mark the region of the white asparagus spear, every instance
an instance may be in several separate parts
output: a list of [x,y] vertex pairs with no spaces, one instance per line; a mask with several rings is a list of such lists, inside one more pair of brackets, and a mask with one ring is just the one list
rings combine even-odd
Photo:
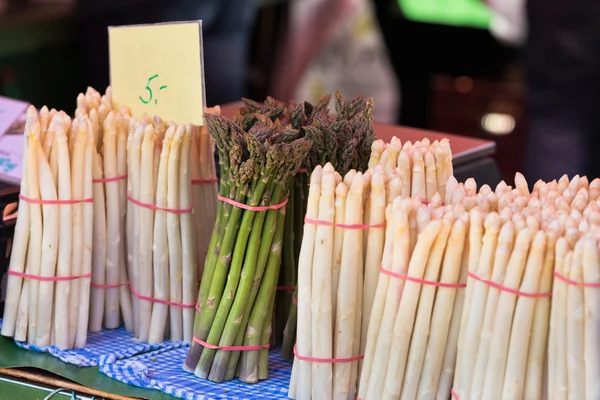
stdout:
[[[180,220],[178,214],[167,213],[167,221],[169,256],[169,276],[170,288],[169,293],[171,302],[178,303],[182,303],[182,270],[180,224]],[[169,154],[168,168],[167,201],[168,207],[175,209],[179,208],[179,185],[180,155],[181,143],[185,130],[185,126],[178,126],[173,137]],[[182,308],[175,306],[171,306],[169,310],[171,340],[179,341],[183,340],[183,319]]]
[[[196,258],[198,266],[198,276],[202,277],[207,250],[208,242],[205,238],[210,236],[210,231],[211,227],[207,225],[207,216],[208,212],[206,203],[204,185],[198,184],[192,185],[192,199],[194,206],[193,215],[194,219]],[[190,159],[190,173],[192,181],[201,179],[200,171],[199,146],[199,129],[194,129],[192,136]]]
[[[314,256],[316,225],[312,224],[304,224],[302,243],[298,265],[298,310],[297,337],[296,347],[299,354],[308,357],[312,356],[311,317],[312,267]],[[297,382],[296,392],[288,394],[293,398],[300,400],[310,400],[312,384],[312,362],[296,359],[294,364],[298,366],[291,378]],[[310,183],[307,204],[306,218],[317,220],[318,216],[322,175],[322,166],[317,166],[313,171],[310,177]]]
[[[509,342],[515,305],[518,297],[514,294],[504,291],[500,295],[494,323],[494,330],[491,341],[493,345],[490,350],[482,394],[482,399],[490,399],[501,394],[505,373],[506,361],[509,349]],[[523,274],[526,269],[534,268],[535,262],[542,262],[539,256],[540,250],[542,258],[545,245],[545,237],[536,235],[533,241],[534,230],[529,229],[521,229],[517,237],[509,263],[503,286],[510,290],[519,290]],[[473,298],[474,304],[477,300]]]
[[[139,283],[138,292],[143,296],[151,298],[153,294],[152,275],[153,220],[154,220],[154,210],[146,207],[139,207],[139,245],[138,249],[139,267]],[[140,174],[140,202],[147,204],[154,204],[154,176],[151,172],[153,167],[154,145],[155,135],[153,125],[146,125],[144,132],[144,137],[142,142],[141,155],[140,170],[145,172]],[[142,341],[148,341],[151,316],[153,303],[149,300],[144,299],[140,299],[140,307],[139,312],[140,326],[138,339]]]
[[39,113],[39,117],[40,129],[38,138],[40,145],[41,146],[44,141],[50,121],[49,112],[49,111],[48,107],[44,105],[40,110]]
[[583,287],[584,301],[584,314],[585,318],[584,323],[585,375],[585,399],[594,399],[600,397],[600,383],[598,379],[600,375],[600,316],[597,310],[600,302],[600,288],[597,286],[600,282],[600,269],[597,246],[594,238],[586,238],[583,250],[583,280],[588,286]]
[[[182,246],[182,271],[183,287],[182,300],[183,304],[194,304],[197,297],[198,286],[197,263],[194,247],[195,243],[195,236],[192,213],[185,213],[180,215],[181,236]],[[190,158],[192,131],[192,126],[187,125],[183,138],[180,153],[179,192],[179,208],[184,210],[191,207],[191,189]],[[193,339],[193,329],[195,313],[195,308],[185,308],[183,311],[183,340],[188,343],[191,343]]]
[[[54,319],[55,345],[60,349],[65,349],[69,348],[69,302],[71,285],[69,281],[58,281],[56,284],[55,311]],[[71,266],[70,262],[72,251],[72,205],[69,204],[59,205],[59,227],[58,258],[56,276],[69,276],[71,272]],[[52,149],[56,149],[58,161],[58,196],[59,200],[67,201],[72,199],[71,175],[71,171],[68,147],[68,141],[65,130],[60,127],[56,130],[56,141]]]
[[[483,387],[490,348],[492,346],[491,339],[493,333],[495,316],[501,291],[493,287],[489,287],[487,299],[485,305],[484,317],[479,336],[479,345],[477,349],[476,359],[470,392],[474,398],[480,398]],[[501,227],[498,239],[498,244],[496,249],[493,263],[493,267],[490,280],[501,285],[507,272],[506,270],[514,246],[515,234],[514,225],[510,220]]]
[[[461,398],[469,395],[471,388],[480,340],[481,329],[484,321],[485,307],[487,300],[489,289],[489,285],[477,280],[473,280],[473,292],[470,309],[464,309],[468,314],[465,323],[464,348],[460,349],[461,365],[459,387],[458,387]],[[483,279],[489,280],[491,277],[501,220],[497,213],[492,213],[487,216],[484,223],[485,231],[482,241],[481,253],[476,274]]]
[[[80,279],[80,293],[78,321],[75,346],[79,348],[85,347],[87,340],[87,334],[89,321],[90,287],[91,280],[89,277]],[[92,264],[93,228],[93,202],[87,202],[83,204],[83,225],[82,229],[83,233],[82,242],[83,243],[81,273],[83,275],[91,274]],[[95,152],[95,145],[91,125],[88,120],[88,133],[87,142],[85,147],[84,160],[82,167],[84,172],[83,179],[83,195],[85,199],[90,199],[93,195],[92,173],[93,165],[93,155]]]
[[27,340],[28,319],[29,305],[29,280],[25,280],[22,289],[18,306],[17,315],[16,325],[14,333],[14,338],[16,341],[23,342]]
[[[530,350],[530,343],[536,299],[523,296],[519,296],[514,313],[506,363],[506,368],[503,387],[503,397],[516,399],[523,398],[528,354]],[[534,257],[536,262],[531,262],[530,268],[526,268],[519,291],[526,293],[539,293],[539,286],[544,265],[544,257],[546,250],[547,237],[544,231],[538,231],[533,241],[529,257],[530,259]]]
[[[370,397],[368,398],[395,399],[401,394],[410,342],[422,284],[406,280],[395,320],[392,336],[392,343],[385,379],[382,397]],[[431,249],[442,227],[442,220],[435,220],[430,222],[419,236],[413,255],[410,260],[407,275],[415,279],[423,279],[424,274]]]
[[435,194],[438,192],[437,172],[435,159],[434,155],[432,151],[427,151],[424,156],[425,170],[426,196],[428,202],[430,202]]
[[[549,377],[550,382],[554,381],[554,388],[549,390],[549,394],[553,394],[555,400],[566,400],[568,397],[568,370],[567,363],[568,359],[567,350],[567,306],[568,284],[560,279],[556,279],[554,284],[558,286],[556,300],[553,299],[553,307],[557,306],[556,317],[556,358],[554,375],[554,379]],[[563,266],[557,265],[557,272],[568,278],[573,264],[573,251],[569,251],[565,256]],[[558,238],[557,245],[564,239],[565,245],[567,240],[562,238]]]
[[[42,204],[42,210],[43,220],[42,247],[41,251],[40,276],[47,277],[52,277],[55,275],[57,258],[58,254],[59,222],[58,205],[54,204]],[[36,338],[30,338],[30,342],[34,342],[37,346],[44,347],[50,345],[50,339],[52,316],[52,307],[54,296],[54,281],[40,281],[37,307]],[[37,150],[38,176],[40,183],[40,193],[42,201],[56,201],[58,198],[50,167],[42,148],[38,145]]]
[[[154,277],[154,298],[169,301],[169,257],[167,237],[166,211],[160,210],[155,210],[154,231],[153,265]],[[159,167],[156,196],[156,206],[162,208],[167,208],[167,187],[168,161],[171,142],[175,132],[175,126],[170,126],[167,130],[163,143]],[[149,335],[149,343],[161,343],[164,339],[164,335],[167,322],[169,305],[157,303],[153,306]]]
[[374,168],[378,164],[385,146],[385,142],[383,140],[379,139],[373,142],[371,146],[371,151],[370,158],[368,163],[368,167],[369,169]]
[[[567,301],[566,305],[567,313],[567,334],[566,338],[568,385],[568,399],[585,399],[585,379],[586,377],[584,355],[585,348],[584,315],[584,299],[583,286],[577,285],[569,284],[567,288]],[[582,269],[583,255],[584,239],[580,239],[575,246],[573,260],[568,278],[572,281],[579,283],[583,283],[583,273]]]
[[450,173],[448,165],[451,167],[452,160],[451,159],[452,157],[450,149],[440,145],[435,148],[434,152],[436,167],[436,175],[438,188],[437,190],[442,198],[445,199],[446,193],[446,183],[449,177],[450,177]]
[[[437,291],[435,302],[431,318],[431,331],[426,350],[417,393],[417,399],[434,399],[438,390],[438,385],[448,341],[451,336],[451,319],[460,320],[454,316],[459,311],[454,308],[458,292],[463,289],[450,287],[440,287]],[[464,221],[460,219],[455,222],[450,233],[448,240],[447,250],[444,255],[443,266],[441,271],[440,282],[444,284],[454,285],[459,283],[467,229],[468,219]]]
[[[141,146],[144,128],[144,124],[138,123],[131,138],[129,154],[129,163],[131,182],[131,197],[135,200],[140,200],[140,185],[141,173],[140,169],[141,155]],[[140,221],[140,208],[129,201],[128,210],[128,215],[132,214],[131,223],[131,234],[127,236],[131,239],[131,272],[130,279],[132,288],[136,291],[140,291],[139,247],[140,233],[139,227]],[[140,305],[141,301],[137,296],[133,296],[134,322],[134,335],[139,338],[140,330]]]
[[[363,283],[358,279],[362,268],[362,231],[357,229],[349,229],[344,232],[339,285],[333,296],[337,296],[337,310],[335,314],[335,327],[333,341],[335,347],[334,358],[350,358],[356,356],[353,352],[355,342],[361,343],[359,338],[355,337],[355,320],[357,316],[357,308],[358,286]],[[344,222],[346,224],[361,224],[363,211],[362,202],[364,184],[362,173],[358,172],[354,178],[347,199]],[[351,381],[352,363],[334,363],[333,368],[333,399],[347,400],[352,387],[357,383]]]
[[[18,273],[23,273],[25,268],[30,230],[30,208],[29,203],[24,200],[19,200],[18,211],[18,216],[15,227],[9,269]],[[8,275],[7,284],[7,288],[3,318],[3,323],[1,329],[1,334],[8,337],[15,336],[15,330],[23,282],[23,278],[13,275]],[[39,131],[39,122],[36,110],[34,106],[30,106],[27,110],[27,114],[23,145],[23,164],[24,166],[20,191],[23,196],[29,196],[29,183],[28,152],[29,136],[31,131],[35,130]]]
[[[344,239],[345,229],[339,226],[335,226],[333,230],[333,246],[332,269],[331,289],[332,293],[332,305],[333,319],[335,322],[337,309],[337,301],[338,285],[340,277]],[[340,182],[335,189],[335,201],[334,205],[335,209],[334,214],[335,224],[340,225],[345,223],[347,199],[349,188],[344,182]]]
[[[121,179],[118,181],[119,205],[120,243],[121,247],[119,253],[119,284],[119,302],[125,328],[129,332],[133,332],[134,328],[134,323],[132,303],[130,288],[125,283],[129,281],[128,272],[126,233],[126,213],[129,202],[127,202],[127,179]],[[117,141],[116,145],[117,151],[117,175],[120,177],[126,177],[127,173],[127,135],[129,124],[129,119],[127,115],[119,112],[116,116],[116,123]]]
[[[380,324],[377,331],[369,329],[369,335],[368,342],[374,340],[372,354],[368,365],[366,357],[363,366],[363,374],[367,373],[364,390],[365,395],[359,394],[360,398],[381,398],[384,385],[392,341],[392,334],[395,318],[405,285],[405,281],[397,277],[391,277],[387,274],[381,272],[380,277],[386,277],[388,282],[379,280],[387,290],[383,291],[383,303],[379,312],[379,304],[376,314],[375,303],[372,314],[372,323]],[[390,235],[386,236],[386,249],[389,241],[389,250],[384,250],[382,265],[384,269],[400,276],[406,276],[409,267],[410,253],[409,213],[412,212],[409,200],[404,201],[397,199],[393,205],[393,214],[392,219],[388,218],[388,223],[390,227]],[[429,212],[421,212],[418,216],[429,219]],[[361,394],[363,390],[363,381],[361,381]],[[366,350],[370,350],[369,342]]]
[[[104,325],[109,329],[116,329],[119,325],[119,287],[120,273],[119,273],[121,257],[120,255],[121,249],[119,199],[119,189],[117,181],[105,182],[106,203],[107,254],[106,259],[106,284],[113,286],[105,290]],[[114,113],[110,112],[104,122],[104,134],[102,140],[103,144],[102,149],[103,153],[104,173],[105,178],[110,179],[114,178],[118,176],[117,166],[116,129],[116,121]]]
[[[29,247],[27,254],[28,264],[27,269],[27,273],[36,276],[40,274],[40,269],[42,246],[42,212],[40,204],[31,203],[30,208],[31,228],[30,232]],[[29,154],[28,158],[29,178],[29,197],[34,200],[40,200],[40,185],[37,154],[40,144],[37,132],[31,131],[29,138]],[[40,280],[31,279],[29,282],[29,307],[27,337],[29,342],[34,343],[36,338],[39,286]]]
[[410,154],[408,151],[403,150],[399,155],[397,165],[398,163],[399,176],[402,181],[402,197],[407,198],[411,197],[412,181],[412,162]]
[[413,150],[412,161],[412,168],[411,197],[416,198],[423,202],[427,200],[426,187],[425,165],[424,164],[423,154],[420,149]]
[[[104,184],[98,181],[94,186],[93,197],[94,195],[94,241],[92,253],[92,284],[102,285],[106,284],[106,243],[107,239],[106,224],[106,214],[104,192]],[[105,288],[101,287],[92,287],[91,292],[91,300],[89,332],[99,332],[102,328],[104,316]],[[93,179],[103,179],[102,164],[102,159],[100,153],[94,152],[94,162]]]
[[[315,244],[312,276],[311,325],[319,329],[312,329],[312,356],[319,358],[333,358],[333,331],[331,281],[332,276],[333,236],[333,227],[328,225],[317,225],[315,236]],[[318,220],[330,223],[334,222],[335,181],[334,168],[329,162],[323,169],[323,173],[319,205]],[[312,364],[312,397],[327,399],[332,398],[332,377],[333,369],[331,363],[316,363]]]
[[[413,399],[416,397],[425,354],[431,326],[431,317],[437,290],[437,287],[432,285],[422,285],[420,292],[414,325],[411,332],[418,333],[411,336],[408,340],[408,344],[404,380],[401,390],[401,399]],[[442,226],[436,238],[428,258],[424,276],[424,280],[432,282],[437,282],[442,264],[444,253],[452,227],[454,217],[450,210],[447,212],[442,221]]]
[[[370,214],[369,225],[375,226],[368,229],[368,237],[366,249],[366,256],[364,277],[362,310],[363,320],[362,325],[360,354],[365,353],[368,330],[371,317],[371,313],[377,289],[380,268],[384,250],[385,230],[385,215],[386,199],[385,180],[382,170],[376,171],[372,175],[370,199]],[[381,227],[374,227],[380,224]]]

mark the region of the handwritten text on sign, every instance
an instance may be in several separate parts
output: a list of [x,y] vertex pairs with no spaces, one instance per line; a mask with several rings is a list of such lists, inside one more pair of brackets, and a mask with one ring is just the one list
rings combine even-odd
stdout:
[[202,126],[203,120],[204,96],[204,82],[202,60],[202,48],[201,21],[179,23],[114,27],[109,27],[110,69],[113,100],[116,104],[129,106],[136,117],[146,113],[152,116],[157,115],[166,121],[174,121],[181,124],[190,123]]

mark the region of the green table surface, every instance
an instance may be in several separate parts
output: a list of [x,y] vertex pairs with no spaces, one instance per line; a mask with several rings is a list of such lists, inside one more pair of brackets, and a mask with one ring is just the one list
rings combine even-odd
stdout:
[[[97,367],[79,367],[65,363],[58,359],[48,354],[25,350],[18,347],[13,340],[0,336],[0,368],[18,368],[31,367],[36,368],[53,373],[67,379],[91,388],[113,394],[124,396],[156,400],[174,400],[176,398],[158,391],[143,389],[128,385],[112,379],[99,372]],[[4,386],[8,391],[9,384],[2,384],[2,398],[11,399],[27,399],[30,397],[4,397]],[[13,389],[17,391],[25,389]]]

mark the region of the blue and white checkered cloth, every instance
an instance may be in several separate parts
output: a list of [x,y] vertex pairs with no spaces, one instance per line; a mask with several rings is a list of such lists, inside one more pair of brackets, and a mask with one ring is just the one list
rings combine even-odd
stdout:
[[269,374],[268,379],[255,385],[245,384],[236,379],[228,382],[216,383],[200,379],[194,375],[184,371],[182,367],[188,351],[189,346],[174,348],[167,347],[159,350],[138,355],[127,359],[104,364],[100,368],[101,372],[112,378],[128,384],[144,388],[158,390],[179,398],[187,400],[238,400],[287,399],[288,387],[291,374],[292,363],[282,358],[276,350],[272,351],[269,356]]
[[48,353],[67,363],[79,366],[100,366],[112,362],[134,356],[138,354],[159,349],[166,347],[172,348],[186,346],[186,343],[165,342],[158,344],[151,345],[135,339],[132,333],[128,332],[123,327],[113,330],[105,330],[95,333],[88,333],[87,342],[87,347],[68,350],[61,350],[55,346],[50,346],[41,348],[35,345],[15,341],[18,346],[22,348],[35,351]]

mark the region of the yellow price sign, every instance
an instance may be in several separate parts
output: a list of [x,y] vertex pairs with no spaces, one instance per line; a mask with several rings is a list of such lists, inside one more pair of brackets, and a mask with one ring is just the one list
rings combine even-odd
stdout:
[[114,27],[109,28],[110,75],[114,103],[118,106],[125,105],[131,108],[133,114],[138,117],[145,113],[152,116],[157,115],[166,121],[174,121],[181,124],[191,123],[197,125],[203,125],[203,112],[205,101],[202,43],[202,32],[201,21]]

